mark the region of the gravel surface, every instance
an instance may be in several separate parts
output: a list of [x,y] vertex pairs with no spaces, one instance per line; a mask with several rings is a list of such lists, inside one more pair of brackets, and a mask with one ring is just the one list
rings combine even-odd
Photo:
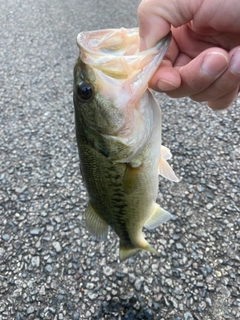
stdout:
[[139,1],[122,0],[114,3],[110,0],[24,1],[0,0],[0,25],[1,29],[0,54],[0,213],[0,320],[11,319],[19,320],[28,319],[108,319],[219,320],[240,318],[240,154],[239,144],[240,124],[240,99],[225,112],[213,112],[203,104],[194,103],[188,99],[170,100],[158,94],[158,99],[162,100],[164,144],[171,149],[173,156],[172,164],[181,181],[175,185],[161,178],[158,201],[161,205],[175,215],[176,219],[151,232],[146,231],[146,237],[161,253],[161,258],[156,258],[145,252],[118,265],[118,239],[112,232],[105,243],[95,242],[85,230],[83,213],[87,203],[86,192],[81,179],[74,128],[74,118],[72,100],[72,69],[78,54],[75,38],[80,31],[123,26],[128,27],[137,26],[136,9]]

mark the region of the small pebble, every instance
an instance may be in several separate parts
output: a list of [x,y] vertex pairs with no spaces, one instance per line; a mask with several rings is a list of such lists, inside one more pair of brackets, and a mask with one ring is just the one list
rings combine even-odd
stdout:
[[31,260],[31,263],[33,267],[39,267],[40,263],[40,257],[38,256],[33,256]]
[[33,306],[31,306],[27,308],[27,314],[31,314],[34,313],[35,309]]
[[32,235],[39,235],[41,233],[40,229],[36,228],[32,229],[30,231],[31,236]]
[[135,289],[138,291],[140,291],[141,287],[143,283],[143,280],[141,279],[137,279],[134,284]]
[[184,312],[184,320],[193,320],[194,319],[191,313],[190,312],[186,312],[185,314]]
[[9,242],[10,236],[9,234],[8,234],[3,234],[2,237],[3,240],[7,242],[8,240]]
[[55,240],[52,244],[54,248],[56,251],[57,253],[58,251],[58,253],[62,251],[62,248],[60,242],[56,241]]
[[52,271],[52,266],[48,264],[48,266],[47,264],[45,268],[47,272],[51,273]]
[[176,243],[176,248],[179,250],[183,250],[183,247],[181,243]]
[[[73,320],[79,320],[80,319],[80,315],[79,312],[75,311],[77,312],[74,312],[73,316]],[[91,316],[91,313],[89,313],[89,316]]]

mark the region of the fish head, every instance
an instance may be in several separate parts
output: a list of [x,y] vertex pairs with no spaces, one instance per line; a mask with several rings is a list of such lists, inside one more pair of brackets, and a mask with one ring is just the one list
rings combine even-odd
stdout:
[[133,127],[134,115],[138,107],[138,102],[140,98],[148,88],[148,82],[158,67],[163,58],[171,39],[170,33],[152,48],[141,52],[139,50],[140,40],[137,28],[128,29],[122,28],[120,29],[111,29],[80,33],[77,38],[77,42],[80,52],[79,58],[74,69],[74,100],[76,119],[81,119],[86,127],[93,129],[103,134],[115,136],[123,135],[127,136]]

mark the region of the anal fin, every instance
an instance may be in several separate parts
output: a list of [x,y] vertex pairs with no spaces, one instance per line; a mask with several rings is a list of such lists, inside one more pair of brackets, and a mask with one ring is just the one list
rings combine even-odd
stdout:
[[172,218],[173,218],[173,215],[159,206],[156,202],[155,205],[151,215],[149,219],[145,222],[144,227],[146,227],[148,229],[153,229],[160,225],[161,224],[166,222]]
[[99,240],[103,240],[107,238],[108,230],[108,225],[98,214],[94,209],[91,203],[89,202],[88,206],[85,213],[86,215],[86,226],[89,231],[95,238]]

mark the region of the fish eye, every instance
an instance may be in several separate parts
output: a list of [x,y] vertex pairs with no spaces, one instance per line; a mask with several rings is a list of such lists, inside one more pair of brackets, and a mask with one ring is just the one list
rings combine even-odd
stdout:
[[77,85],[77,93],[80,99],[84,101],[87,101],[91,99],[93,92],[92,88],[88,83],[84,82],[79,82]]

